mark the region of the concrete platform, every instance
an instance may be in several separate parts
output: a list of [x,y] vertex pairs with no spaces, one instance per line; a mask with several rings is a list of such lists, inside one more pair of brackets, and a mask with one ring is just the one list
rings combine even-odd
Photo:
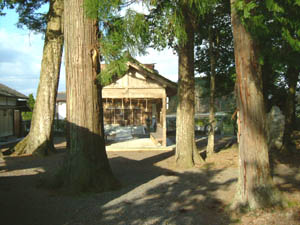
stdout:
[[4,139],[0,140],[0,149],[8,148],[13,146],[23,139],[23,136],[22,138],[18,138],[13,136],[9,136],[11,137],[8,137]]
[[106,150],[109,151],[135,151],[154,150],[173,150],[175,147],[175,145],[171,145],[166,147],[160,146],[162,145],[157,145],[149,138],[135,138],[137,139],[132,139],[124,141],[121,141],[109,144],[106,146]]

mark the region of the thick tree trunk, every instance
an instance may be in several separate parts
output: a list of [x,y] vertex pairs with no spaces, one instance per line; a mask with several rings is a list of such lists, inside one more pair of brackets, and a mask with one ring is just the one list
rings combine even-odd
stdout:
[[55,103],[59,78],[62,54],[63,46],[63,22],[62,18],[64,6],[63,4],[63,0],[51,0],[49,9],[47,27],[45,37],[39,84],[35,106],[33,112],[30,131],[26,137],[14,147],[14,154],[20,155],[21,154],[45,155],[54,150],[52,139],[52,127],[54,119],[55,109]]
[[287,71],[287,75],[288,87],[287,97],[285,107],[285,126],[283,138],[283,150],[287,152],[288,152],[289,148],[291,145],[291,138],[294,127],[295,122],[294,120],[295,110],[295,106],[296,88],[298,80],[299,74],[299,70],[294,67],[290,66]]
[[188,9],[183,9],[186,23],[184,28],[187,35],[187,40],[184,44],[180,46],[178,51],[179,57],[179,68],[178,91],[178,102],[176,120],[176,154],[175,158],[177,166],[183,168],[188,168],[193,167],[195,164],[199,164],[203,161],[197,150],[195,143],[194,126],[195,126],[194,117],[195,108],[194,101],[195,90],[194,67],[194,33],[193,28],[188,17]]
[[[233,30],[235,58],[237,77],[237,103],[239,111],[240,121],[240,130],[241,134],[239,142],[239,172],[236,199],[232,207],[248,207],[254,209],[268,206],[280,203],[280,197],[278,192],[274,187],[270,174],[268,150],[265,126],[265,119],[266,117],[264,103],[262,88],[261,68],[258,62],[258,55],[257,47],[249,32],[246,31],[233,7],[232,8],[232,26]],[[232,6],[234,6],[235,0],[231,0]]]
[[101,89],[96,77],[100,70],[99,57],[94,57],[98,60],[93,60],[92,56],[98,52],[98,25],[97,20],[87,18],[84,13],[83,0],[66,0],[65,7],[69,10],[64,14],[65,26],[65,39],[67,90],[67,117],[69,132],[69,144],[68,153],[61,174],[61,184],[67,187],[71,191],[75,192],[88,191],[93,191],[98,192],[112,189],[117,187],[118,183],[112,173],[108,160],[105,148],[103,122],[102,116],[103,114],[102,108]]
[[206,153],[207,151],[207,157],[208,157],[213,154],[214,154],[214,150],[215,128],[216,124],[215,119],[215,108],[214,104],[215,100],[215,86],[216,66],[216,60],[214,52],[214,43],[212,39],[211,27],[209,30],[209,48],[210,64],[211,68],[210,79],[210,94],[209,113],[209,123],[211,127],[208,134],[208,139],[207,148]]

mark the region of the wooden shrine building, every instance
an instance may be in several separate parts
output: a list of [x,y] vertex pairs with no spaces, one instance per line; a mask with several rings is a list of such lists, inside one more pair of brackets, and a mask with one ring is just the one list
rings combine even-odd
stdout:
[[151,137],[154,141],[159,142],[164,146],[166,146],[166,135],[167,131],[166,122],[167,97],[175,96],[177,92],[177,84],[160,75],[154,68],[154,64],[142,64],[135,60],[127,63],[128,67],[127,73],[112,83],[104,87],[102,91],[102,96],[104,115],[104,124],[117,124],[123,126],[141,125],[154,127],[154,131],[151,133]]

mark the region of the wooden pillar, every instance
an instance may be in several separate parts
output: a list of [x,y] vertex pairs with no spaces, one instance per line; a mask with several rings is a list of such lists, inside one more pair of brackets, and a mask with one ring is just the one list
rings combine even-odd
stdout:
[[112,99],[113,113],[113,120],[115,125],[116,123],[115,116],[115,112],[116,108],[114,104],[114,99]]
[[131,123],[132,127],[134,124],[134,120],[133,109],[132,104],[132,100],[130,97],[130,104],[131,118]]
[[146,112],[148,112],[148,99],[146,97]]
[[164,91],[164,95],[162,99],[162,116],[161,114],[162,118],[162,122],[163,134],[162,133],[163,137],[163,141],[162,143],[163,147],[166,147],[167,145],[167,131],[166,116],[166,91]]
[[125,111],[124,102],[124,98],[122,98],[122,109],[123,117],[123,121],[126,127],[127,124],[125,122]]
[[142,108],[143,108],[140,102],[140,99],[138,99],[138,103],[140,110],[140,115],[141,113],[140,118],[140,122],[141,124],[139,125],[143,125],[143,112]]
[[20,137],[21,136],[20,132],[21,128],[21,114],[19,110],[13,110],[13,115],[14,125],[13,129],[14,127],[14,134],[16,137]]

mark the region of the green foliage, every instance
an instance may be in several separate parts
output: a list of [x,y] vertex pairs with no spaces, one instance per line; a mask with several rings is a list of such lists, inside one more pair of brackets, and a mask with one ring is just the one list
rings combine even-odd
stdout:
[[33,94],[29,94],[28,105],[29,106],[32,111],[33,109],[35,104],[35,100]]
[[[150,6],[151,10],[148,19],[150,22],[150,30],[152,35],[152,39],[153,47],[157,49],[162,49],[168,46],[172,48],[177,49],[177,45],[183,45],[187,41],[187,37],[184,29],[183,28],[184,23],[188,22],[193,24],[194,27],[196,27],[200,20],[202,16],[206,14],[211,11],[216,3],[220,1],[216,0],[205,0],[199,1],[195,0],[163,1],[157,0],[155,1],[150,1]],[[182,14],[184,10],[188,10],[188,18]]]
[[[133,10],[129,6],[136,1],[128,0],[105,0],[101,1],[95,0],[85,0],[85,10],[88,16],[92,18],[98,18],[101,32],[100,45],[101,54],[106,64],[112,64],[106,67],[106,69],[102,71],[100,77],[102,83],[106,84],[110,82],[115,78],[123,75],[126,68],[125,64],[127,59],[126,55],[130,55],[135,56],[139,54],[146,54],[145,49],[151,47],[161,50],[168,46],[177,49],[178,44],[183,44],[186,40],[186,35],[183,26],[187,19],[191,22],[196,24],[199,17],[210,10],[217,1],[206,0],[198,1],[193,0],[185,1],[181,0],[177,1],[165,0],[166,1],[156,0],[151,0],[143,1],[143,6],[147,8],[149,12],[143,13],[139,13]],[[189,10],[189,18],[184,17],[182,11],[184,7]]]
[[[211,66],[210,59],[210,46],[212,49],[212,54],[214,54],[216,62],[216,97],[233,94],[232,93],[234,89],[235,77],[235,66],[234,57],[233,40],[231,28],[230,9],[230,5],[228,1],[223,1],[222,4],[215,5],[210,13],[203,15],[196,31],[195,56],[195,69],[197,73],[206,77],[201,79],[196,79],[196,91],[198,91],[201,97],[208,97],[210,92],[210,82]],[[197,87],[197,83],[201,81],[202,82],[201,86]],[[209,38],[212,42],[212,46],[209,45]],[[206,83],[202,83],[205,79]]]
[[265,3],[268,10],[271,11],[279,13],[283,13],[284,11],[284,9],[277,4],[274,0],[266,0]]
[[[259,50],[259,61],[262,66],[262,73],[264,81],[264,94],[268,110],[275,104],[284,108],[283,103],[287,93],[288,81],[290,74],[287,73],[287,68],[292,67],[299,68],[300,48],[300,6],[299,1],[293,0],[268,0],[264,1],[252,0],[250,1],[238,0],[235,6],[243,24],[258,44]],[[248,16],[245,16],[244,11],[248,10]],[[254,6],[248,7],[249,4]]]
[[[4,8],[15,9],[16,11],[19,15],[19,20],[16,27],[20,28],[27,27],[29,30],[34,31],[40,33],[44,33],[46,29],[47,18],[47,14],[42,12],[41,11],[41,7],[45,4],[49,3],[49,0],[25,0],[27,1],[21,0],[4,0],[0,1],[0,15]],[[2,15],[4,15],[3,12]]]
[[201,118],[195,118],[195,125],[198,126],[203,127],[208,124],[209,124],[209,120],[208,117],[203,117]]
[[25,120],[31,120],[32,118],[32,112],[34,108],[35,102],[35,100],[33,94],[29,94],[29,98],[27,103],[28,107],[32,110],[29,112],[22,112],[22,119]]
[[251,33],[255,38],[259,40],[264,39],[267,37],[273,41],[274,39],[279,38],[283,39],[286,43],[296,51],[300,51],[300,8],[299,1],[287,0],[276,0],[256,1],[254,0],[250,1],[238,0],[235,6],[240,16],[242,21],[245,26]]
[[99,43],[101,55],[106,65],[99,75],[98,78],[103,85],[107,85],[115,79],[125,74],[128,68],[127,63],[131,56],[135,56],[139,54],[145,54],[148,43],[149,45],[148,36],[148,29],[147,22],[145,19],[145,15],[134,11],[127,7],[133,2],[131,1],[127,1],[115,0],[111,1],[107,0],[102,1],[92,0],[85,0],[85,10],[88,16],[92,18],[97,18],[99,22],[100,32]]
[[101,79],[101,84],[105,86],[111,83],[116,79],[117,79],[122,76],[125,75],[128,70],[128,66],[127,63],[129,60],[129,58],[126,54],[118,59],[116,59],[109,62],[111,63],[105,64],[105,68],[102,69],[100,74],[99,79]]

